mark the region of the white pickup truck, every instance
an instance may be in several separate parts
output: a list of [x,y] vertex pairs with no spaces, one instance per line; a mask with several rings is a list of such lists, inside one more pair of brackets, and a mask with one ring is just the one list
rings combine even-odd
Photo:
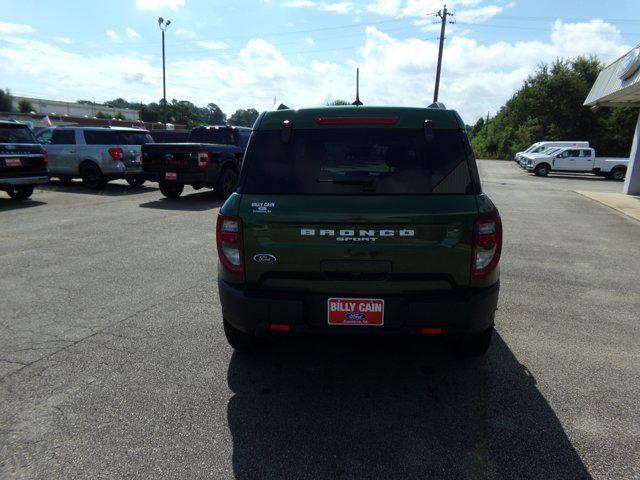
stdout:
[[620,181],[624,180],[627,168],[628,158],[618,158],[596,157],[594,148],[577,148],[566,147],[552,150],[539,154],[524,154],[523,156],[526,160],[523,165],[525,169],[539,176],[546,176],[551,172],[587,172],[606,177],[613,180]]

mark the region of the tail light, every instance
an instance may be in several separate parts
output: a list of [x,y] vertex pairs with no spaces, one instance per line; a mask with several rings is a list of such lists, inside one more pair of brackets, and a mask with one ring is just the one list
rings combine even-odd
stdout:
[[242,229],[242,220],[238,217],[219,214],[217,221],[217,245],[218,255],[221,262],[226,269],[233,273],[240,274],[244,273],[243,259],[242,246],[243,248]]
[[488,218],[477,220],[474,225],[472,253],[471,278],[483,278],[489,275],[497,266],[500,258],[502,245],[502,227],[500,218]]
[[109,155],[111,156],[114,161],[122,161],[124,157],[124,153],[122,149],[120,148],[109,148],[108,151]]
[[206,167],[209,163],[211,158],[210,154],[206,152],[198,152],[197,155],[197,166],[202,169]]
[[42,148],[43,160],[43,162],[45,165],[48,164],[48,153],[46,149]]
[[142,167],[144,166],[144,162],[148,154],[147,152],[141,152],[140,157],[140,166]]

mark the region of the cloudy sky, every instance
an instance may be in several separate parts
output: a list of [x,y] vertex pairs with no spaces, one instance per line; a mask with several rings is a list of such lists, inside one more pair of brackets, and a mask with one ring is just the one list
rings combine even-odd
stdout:
[[[173,21],[167,32],[167,98],[187,99],[201,106],[214,101],[228,114],[239,108],[271,109],[274,98],[293,107],[319,105],[330,99],[354,97],[356,65],[361,69],[361,97],[365,104],[427,105],[432,100],[440,20],[434,16],[443,1],[423,0],[261,0],[247,1],[175,0],[43,1],[31,0],[0,0],[0,88],[8,88],[17,95],[65,100],[92,99],[102,101],[119,97],[134,101],[155,102],[163,95],[158,15]],[[640,11],[632,7],[639,0],[559,0],[448,0],[455,23],[447,26],[440,100],[459,111],[468,124],[482,116],[496,111],[540,62],[592,53],[608,64],[640,41]]]

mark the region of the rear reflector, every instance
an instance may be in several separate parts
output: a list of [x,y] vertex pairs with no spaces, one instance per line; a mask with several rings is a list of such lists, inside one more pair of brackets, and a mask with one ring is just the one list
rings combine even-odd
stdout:
[[398,117],[357,117],[319,117],[315,120],[318,125],[395,125],[398,121]]
[[421,334],[426,335],[438,335],[442,333],[442,329],[440,327],[436,327],[434,328],[422,328],[421,330]]
[[270,328],[272,331],[289,332],[291,330],[290,325],[284,324],[272,324],[271,323]]

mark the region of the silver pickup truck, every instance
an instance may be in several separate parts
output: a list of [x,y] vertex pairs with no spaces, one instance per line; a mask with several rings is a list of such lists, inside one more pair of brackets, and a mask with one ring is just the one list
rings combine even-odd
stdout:
[[80,177],[86,186],[93,189],[103,188],[107,182],[114,179],[123,178],[131,185],[136,187],[141,186],[144,182],[140,160],[141,145],[154,142],[148,131],[139,129],[118,127],[58,127],[41,130],[35,137],[47,150],[49,158],[49,174],[65,182]]

